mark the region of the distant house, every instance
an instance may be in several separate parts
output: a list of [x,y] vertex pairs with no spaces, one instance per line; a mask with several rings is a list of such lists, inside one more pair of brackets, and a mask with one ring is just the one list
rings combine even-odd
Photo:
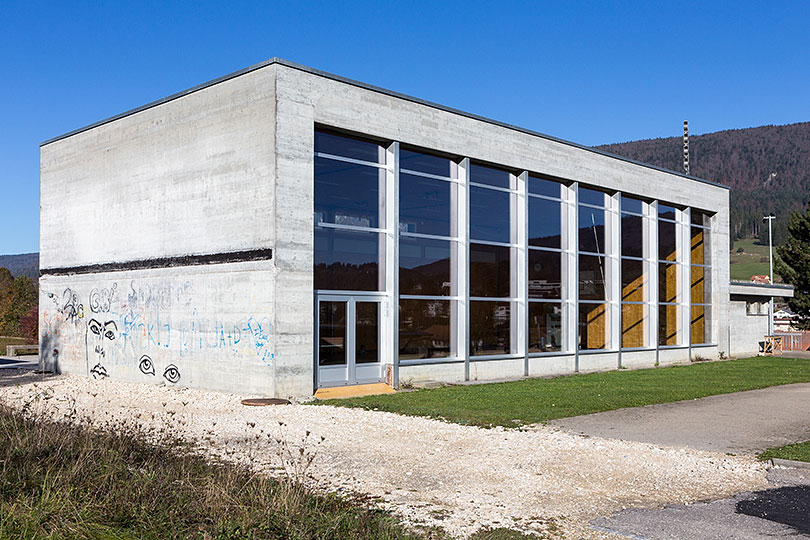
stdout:
[[755,283],[764,284],[768,284],[772,281],[770,281],[770,277],[767,275],[755,275],[751,277],[751,282]]

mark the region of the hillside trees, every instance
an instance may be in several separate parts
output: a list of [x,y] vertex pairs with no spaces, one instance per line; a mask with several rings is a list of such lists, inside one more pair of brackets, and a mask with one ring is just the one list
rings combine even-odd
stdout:
[[[5,268],[0,268],[0,335],[17,336],[23,336],[23,327],[27,325],[28,334],[35,339],[37,334],[35,326],[32,328],[33,321],[30,320],[32,313],[38,309],[38,288],[36,283],[31,279],[25,276],[14,278],[9,270]],[[23,325],[23,321],[27,316],[28,320]]]
[[794,211],[788,226],[788,237],[786,242],[777,248],[777,255],[775,271],[781,275],[786,282],[794,286],[794,298],[788,299],[788,305],[799,317],[799,322],[793,325],[806,329],[810,328],[810,205],[803,214]]

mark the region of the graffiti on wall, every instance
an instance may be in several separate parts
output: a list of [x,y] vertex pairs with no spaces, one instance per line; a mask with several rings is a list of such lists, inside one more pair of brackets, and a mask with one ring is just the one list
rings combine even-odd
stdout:
[[[158,373],[166,383],[177,384],[181,379],[180,365],[196,362],[209,362],[221,359],[256,362],[270,367],[275,359],[271,341],[273,329],[269,315],[249,314],[235,318],[213,316],[201,315],[194,306],[191,283],[173,284],[139,283],[132,279],[127,285],[125,294],[119,294],[119,283],[91,288],[84,298],[73,288],[65,288],[60,294],[44,292],[54,305],[43,309],[41,316],[41,348],[56,363],[60,357],[75,362],[78,354],[85,360],[88,375],[98,379],[123,371],[157,379]],[[90,309],[86,315],[83,300]]]

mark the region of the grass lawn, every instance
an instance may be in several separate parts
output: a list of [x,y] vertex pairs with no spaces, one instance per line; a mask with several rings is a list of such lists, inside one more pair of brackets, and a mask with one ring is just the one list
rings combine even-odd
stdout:
[[[769,254],[767,243],[766,245],[755,244],[756,239],[747,239],[734,241],[734,247],[730,255],[730,278],[734,280],[749,281],[752,275],[767,275],[769,272],[769,264],[767,261]],[[739,254],[735,251],[742,246],[744,253]],[[774,276],[775,281],[780,282],[779,275]],[[766,261],[762,262],[763,257]]]
[[796,461],[810,462],[810,441],[792,444],[781,447],[773,448],[767,450],[760,455],[760,458],[764,460],[775,458]]
[[683,366],[638,370],[624,370],[542,379],[537,378],[501,383],[458,385],[393,394],[321,402],[331,405],[375,409],[409,415],[432,417],[466,425],[513,427],[547,421],[552,419],[603,411],[690,399],[799,382],[810,382],[810,360],[770,357],[755,357],[728,361],[699,363]]

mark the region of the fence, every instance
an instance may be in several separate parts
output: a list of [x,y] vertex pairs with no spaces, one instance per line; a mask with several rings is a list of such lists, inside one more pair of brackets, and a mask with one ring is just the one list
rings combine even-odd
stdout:
[[810,332],[775,332],[775,335],[782,336],[782,345],[783,351],[805,351],[810,349]]

